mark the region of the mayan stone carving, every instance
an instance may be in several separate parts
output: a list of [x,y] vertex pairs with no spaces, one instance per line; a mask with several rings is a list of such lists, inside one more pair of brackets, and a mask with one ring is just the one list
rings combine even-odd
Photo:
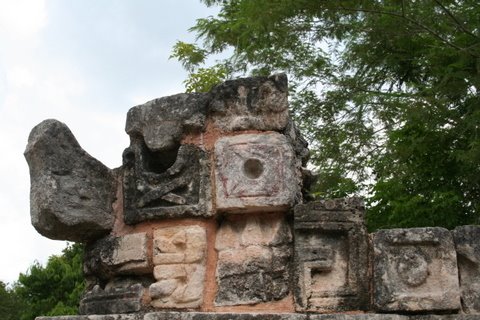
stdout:
[[374,300],[375,308],[380,311],[408,311],[412,312],[426,310],[456,310],[460,308],[460,297],[456,255],[452,236],[447,230],[440,228],[415,228],[413,229],[401,229],[383,230],[374,234],[373,242],[374,248]]
[[451,232],[440,228],[382,230],[369,235],[364,225],[365,207],[360,198],[314,199],[308,190],[315,177],[307,168],[309,153],[306,142],[289,116],[287,77],[281,74],[268,77],[255,77],[226,81],[206,93],[184,93],[156,99],[129,109],[125,128],[131,143],[124,149],[122,166],[112,171],[85,152],[65,124],[55,120],[46,120],[32,129],[25,154],[31,174],[31,222],[41,234],[51,238],[86,243],[83,269],[87,288],[79,305],[80,316],[38,318],[45,320],[256,320],[427,320],[480,319],[480,226],[462,226]]
[[291,147],[283,135],[275,133],[267,134],[247,134],[221,138],[215,145],[216,169],[216,200],[217,210],[236,213],[251,211],[286,211],[294,204],[298,189],[295,184],[288,183],[295,181],[294,155]]
[[31,206],[31,220],[33,225],[39,233],[52,239],[85,242],[106,234],[113,228],[114,218],[111,205],[114,200],[115,188],[115,178],[113,172],[91,156],[82,149],[71,132],[65,124],[55,120],[45,120],[31,130],[25,155],[30,168],[31,188],[30,198]]
[[157,229],[154,233],[153,261],[155,265],[154,270],[154,276],[157,281],[150,286],[150,295],[153,307],[166,308],[190,308],[199,307],[203,301],[203,294],[205,273],[206,251],[206,230],[199,226],[190,226],[186,227],[180,226]]
[[125,223],[130,224],[155,218],[174,218],[190,216],[210,216],[210,206],[206,203],[209,199],[209,166],[206,152],[199,147],[192,145],[180,144],[181,137],[187,133],[202,131],[204,125],[206,102],[205,95],[199,94],[188,95],[182,94],[158,99],[131,109],[127,116],[126,130],[131,139],[130,147],[125,150],[123,155],[124,181]]
[[218,260],[216,274],[218,290],[215,302],[218,305],[234,305],[249,304],[279,300],[285,297],[289,292],[290,283],[289,272],[290,258],[292,253],[291,246],[292,237],[290,228],[282,215],[268,215],[242,217],[234,216],[230,217],[222,223],[218,231],[215,248],[218,252]]
[[452,231],[456,249],[459,274],[462,307],[464,312],[469,313],[480,313],[480,226],[462,226],[456,228]]
[[363,310],[367,309],[368,299],[368,239],[366,230],[363,223],[364,211],[363,203],[359,198],[346,199],[313,202],[295,207],[295,263],[296,289],[295,296],[298,311],[315,311],[330,312],[334,311]]

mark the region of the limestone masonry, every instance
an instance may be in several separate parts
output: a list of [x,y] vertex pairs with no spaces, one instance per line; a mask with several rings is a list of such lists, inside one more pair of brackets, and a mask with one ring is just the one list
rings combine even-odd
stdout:
[[391,229],[368,234],[364,222],[365,207],[361,198],[331,199],[310,201],[308,190],[311,174],[306,168],[308,157],[307,145],[289,116],[287,77],[281,75],[239,79],[220,84],[207,93],[181,94],[160,98],[132,108],[127,114],[126,129],[131,144],[123,151],[123,166],[111,170],[83,150],[65,124],[55,120],[45,120],[32,130],[25,153],[31,176],[31,221],[37,231],[48,238],[86,243],[84,267],[87,289],[80,304],[80,316],[40,317],[45,320],[141,320],[268,319],[275,320],[426,319],[480,319],[480,226],[461,226],[452,231],[440,228]]

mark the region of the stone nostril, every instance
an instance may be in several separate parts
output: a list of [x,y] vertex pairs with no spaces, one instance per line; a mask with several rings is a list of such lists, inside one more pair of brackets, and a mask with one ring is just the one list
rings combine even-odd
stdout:
[[255,179],[259,178],[262,174],[264,170],[264,168],[263,163],[259,160],[254,158],[250,158],[245,161],[243,167],[243,171],[246,177],[247,177],[251,179]]

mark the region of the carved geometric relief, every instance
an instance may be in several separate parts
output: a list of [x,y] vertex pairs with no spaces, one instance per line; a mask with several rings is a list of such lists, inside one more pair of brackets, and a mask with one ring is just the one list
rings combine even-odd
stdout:
[[216,179],[216,203],[218,211],[237,213],[257,210],[268,211],[286,211],[294,204],[295,198],[299,192],[299,184],[296,179],[294,157],[292,149],[284,135],[277,133],[268,133],[264,134],[245,134],[229,137],[224,137],[218,140],[215,145],[216,169],[215,175]]
[[374,304],[376,309],[380,311],[401,311],[416,312],[438,310],[456,310],[460,308],[460,299],[456,256],[452,238],[448,230],[441,228],[414,228],[412,229],[403,229],[381,230],[374,234],[373,242],[374,248]]
[[218,259],[216,272],[217,284],[217,293],[215,301],[216,306],[253,304],[278,300],[287,296],[289,292],[289,275],[291,251],[290,245],[292,240],[290,228],[283,217],[279,215],[267,214],[263,215],[231,216],[224,220],[218,230],[215,247],[218,253]]
[[457,227],[452,231],[456,249],[459,274],[462,307],[464,312],[469,313],[480,313],[480,226],[469,225]]
[[338,199],[330,201],[318,201],[296,206],[294,219],[295,239],[295,262],[296,288],[295,297],[297,310],[302,311],[330,312],[356,310],[366,310],[368,302],[368,236],[361,219],[363,215],[363,203],[357,198],[350,199]]
[[205,274],[206,250],[206,233],[205,229],[199,226],[177,226],[158,229],[154,231],[153,257],[154,269],[154,277],[157,281],[150,286],[150,295],[152,299],[152,306],[159,308],[193,308],[201,306],[203,302],[203,293]]
[[158,218],[170,218],[204,216],[211,216],[211,211],[209,205],[210,196],[209,183],[209,167],[206,153],[198,147],[191,145],[180,145],[171,150],[153,151],[149,150],[141,137],[132,138],[130,147],[124,151],[124,209],[125,221],[128,225],[146,220]]

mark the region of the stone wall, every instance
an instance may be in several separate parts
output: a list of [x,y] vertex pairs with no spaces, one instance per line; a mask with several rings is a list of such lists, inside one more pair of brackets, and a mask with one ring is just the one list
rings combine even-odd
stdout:
[[126,131],[130,138],[130,144],[123,153],[123,166],[111,171],[85,152],[65,125],[55,120],[46,120],[32,130],[25,155],[30,166],[32,224],[43,236],[87,243],[84,270],[88,289],[81,302],[80,311],[84,316],[52,317],[39,319],[159,319],[435,319],[480,318],[480,226],[466,226],[450,231],[440,228],[394,229],[368,234],[364,224],[365,208],[360,198],[309,201],[308,191],[309,171],[305,168],[308,158],[307,146],[288,115],[287,80],[283,74],[269,77],[248,78],[224,82],[208,93],[182,94],[157,99],[132,108],[127,115]]

